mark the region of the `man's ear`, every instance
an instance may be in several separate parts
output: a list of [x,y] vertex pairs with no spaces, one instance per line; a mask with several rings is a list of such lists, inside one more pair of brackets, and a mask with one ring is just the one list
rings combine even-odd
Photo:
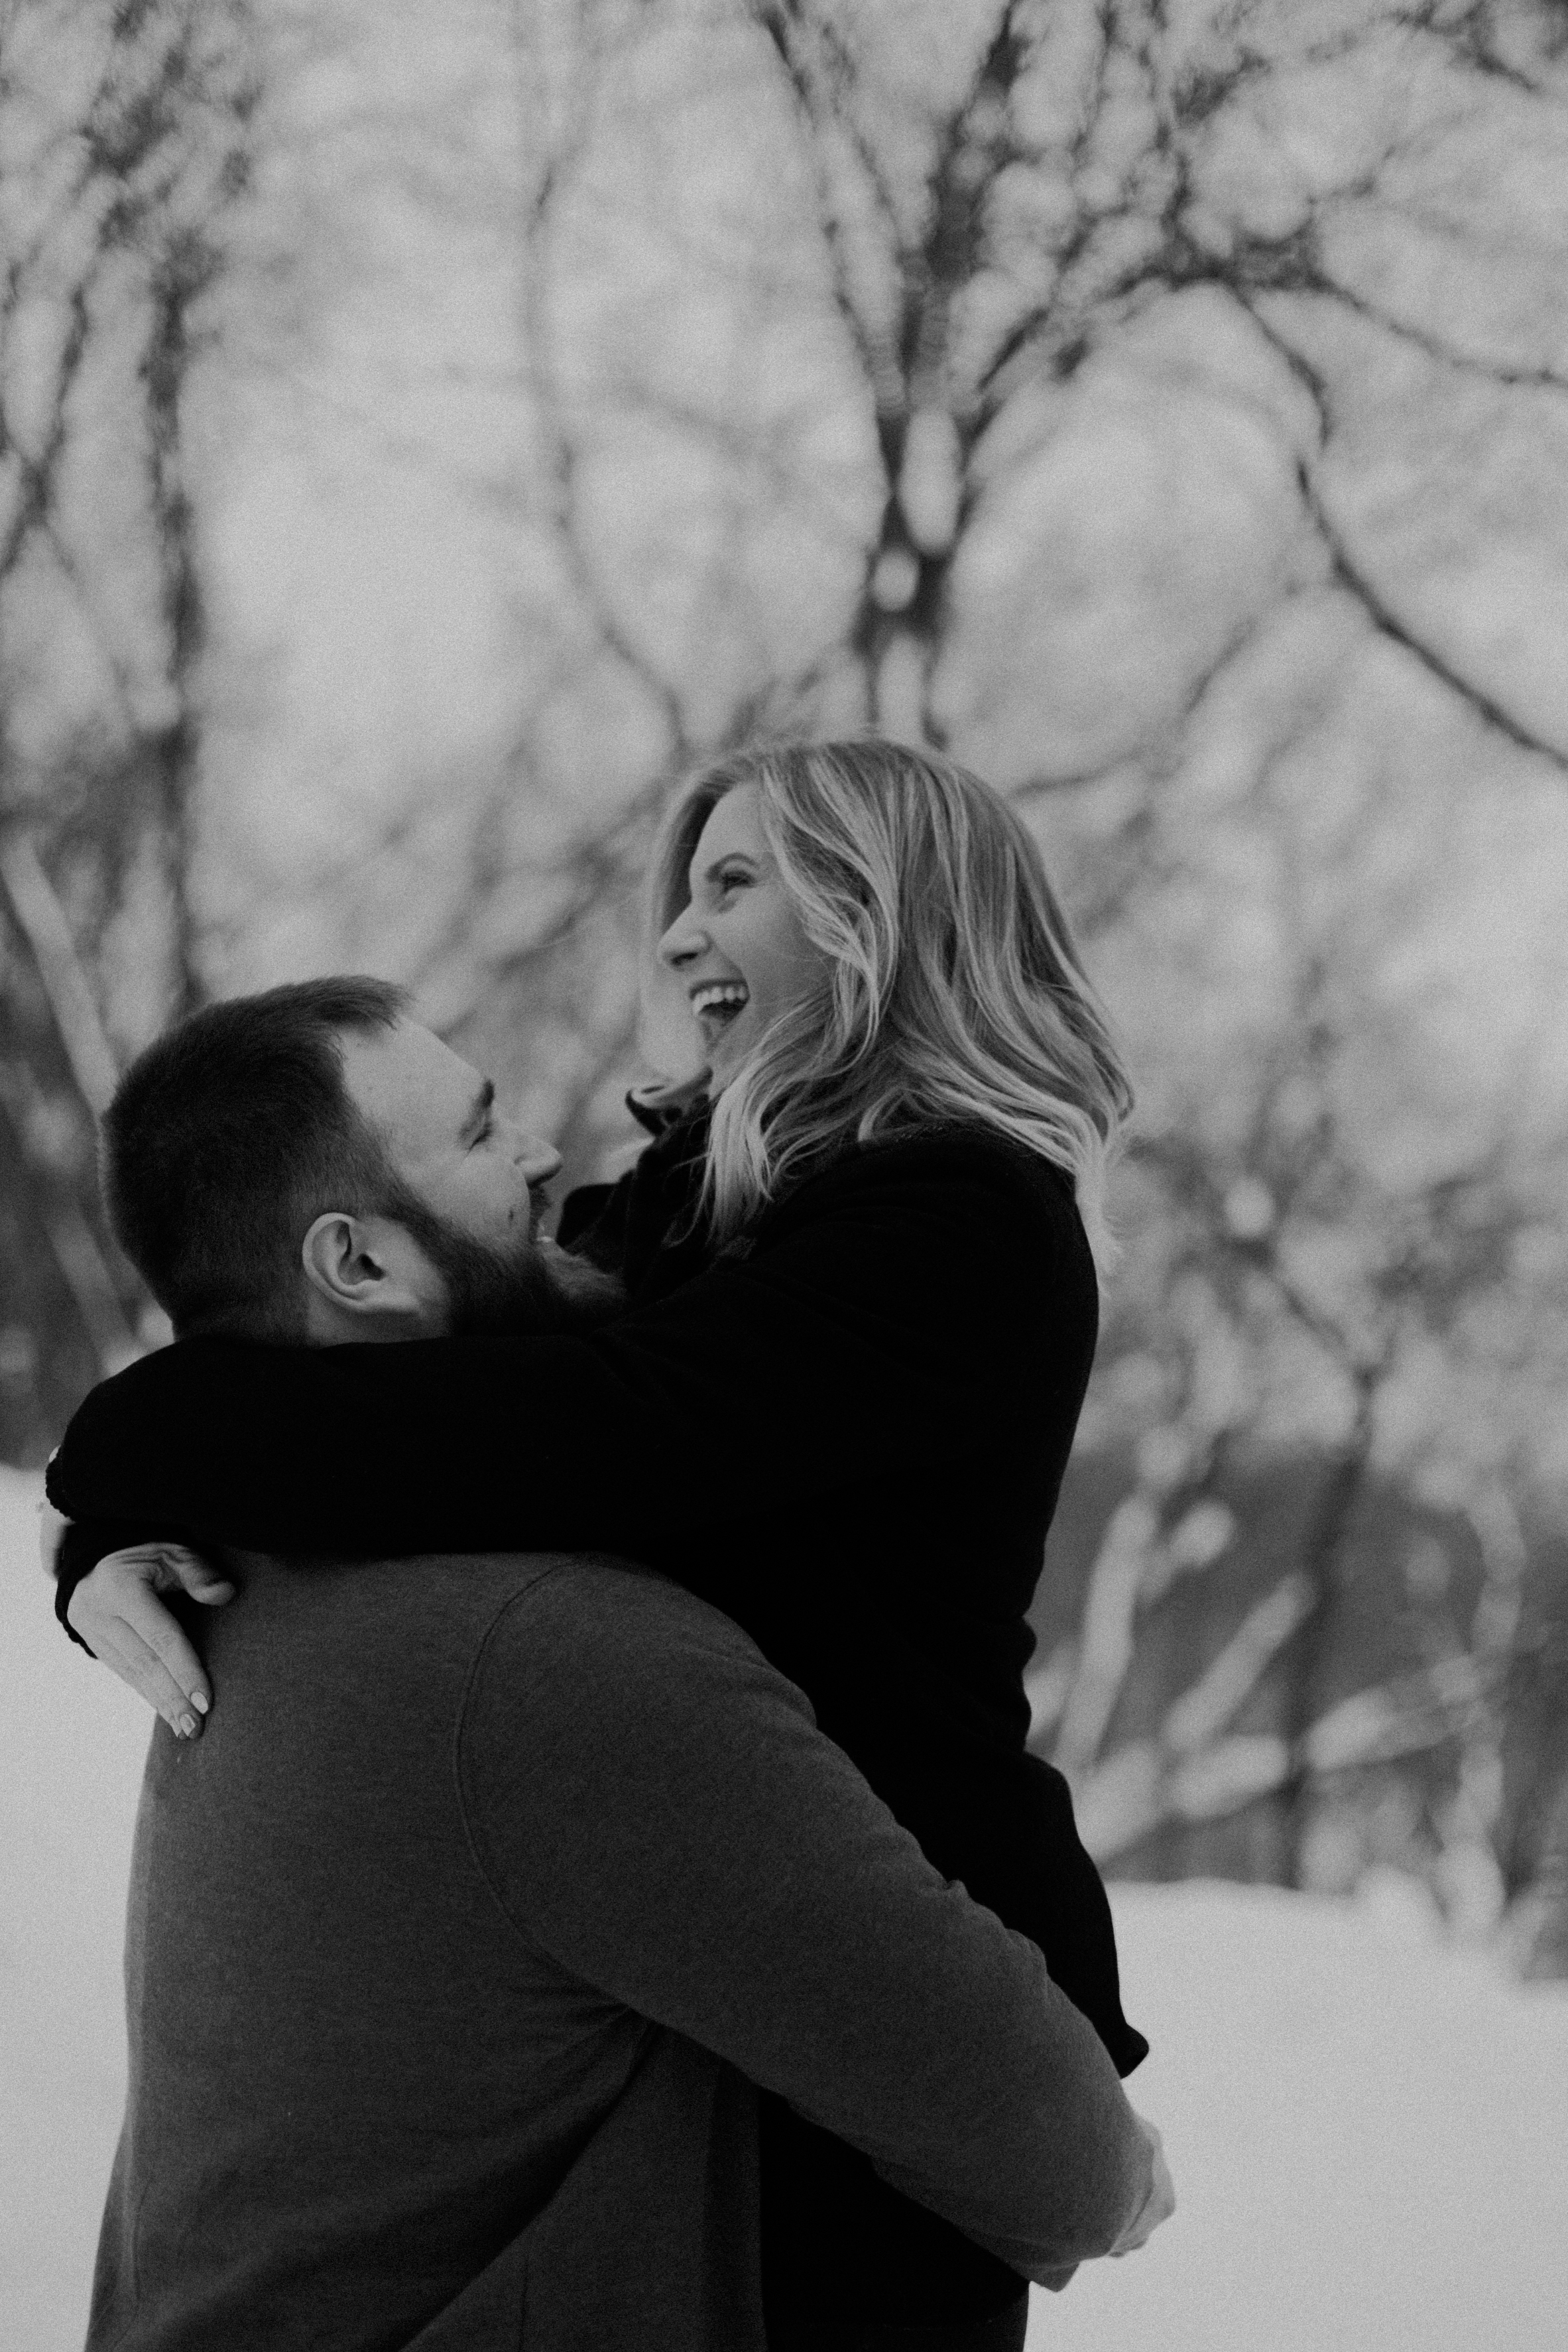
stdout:
[[376,1226],[343,1212],[329,1212],[318,1216],[306,1234],[301,1249],[303,1271],[313,1289],[334,1308],[350,1313],[407,1313],[420,1304],[377,1244]]
[[318,1216],[308,1230],[301,1246],[301,1260],[306,1277],[315,1290],[336,1307],[362,1306],[383,1275],[368,1248],[358,1221],[345,1212],[329,1212]]

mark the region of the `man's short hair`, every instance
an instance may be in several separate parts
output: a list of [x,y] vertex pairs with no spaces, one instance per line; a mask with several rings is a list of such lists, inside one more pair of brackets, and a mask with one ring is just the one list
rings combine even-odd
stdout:
[[313,980],[213,1004],[183,1021],[149,1046],[124,1074],[102,1121],[102,1174],[109,1217],[120,1245],[181,1335],[226,1330],[282,1339],[303,1337],[305,1296],[300,1245],[314,1217],[333,1209],[361,1215],[383,1213],[402,1191],[378,1139],[347,1094],[340,1053],[342,1035],[389,1030],[408,1013],[408,992],[380,979],[355,975]]

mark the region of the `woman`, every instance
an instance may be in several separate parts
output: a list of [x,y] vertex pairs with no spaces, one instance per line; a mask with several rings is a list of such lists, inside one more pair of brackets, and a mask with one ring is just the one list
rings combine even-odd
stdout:
[[[1108,1908],[1059,1775],[1027,1754],[1027,1612],[1093,1354],[1105,1162],[1131,1096],[1032,841],[1012,812],[979,781],[931,754],[870,741],[747,751],[706,772],[672,811],[650,877],[658,986],[699,1030],[706,1075],[642,1108],[657,1135],[628,1178],[569,1202],[567,1243],[625,1278],[628,1310],[601,1332],[292,1351],[280,1381],[278,1350],[197,1339],[148,1359],[90,1398],[60,1449],[57,1490],[94,1519],[177,1528],[188,1539],[318,1553],[601,1547],[649,1560],[727,1611],[810,1696],[821,1719],[940,1868],[1042,1945],[1053,1977],[1093,2021],[1124,2074],[1147,2047],[1122,2016]],[[764,2103],[764,2293],[781,2337],[791,2324],[998,2325],[1022,2343],[1023,2289],[1015,2273],[877,2180],[868,2161],[772,2102]]]

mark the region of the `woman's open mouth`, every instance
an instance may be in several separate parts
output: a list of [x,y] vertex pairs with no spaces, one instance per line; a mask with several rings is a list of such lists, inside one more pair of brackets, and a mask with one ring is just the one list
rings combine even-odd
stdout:
[[749,992],[742,982],[715,982],[693,991],[691,1001],[694,1014],[708,1034],[716,1034],[729,1024],[748,1002]]

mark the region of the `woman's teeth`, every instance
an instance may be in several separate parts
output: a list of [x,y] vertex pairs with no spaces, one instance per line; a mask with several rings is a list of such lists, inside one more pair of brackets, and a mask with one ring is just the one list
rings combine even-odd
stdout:
[[691,1000],[694,1013],[698,1018],[714,1017],[727,1019],[734,1016],[748,1000],[748,992],[744,986],[734,984],[716,984],[696,992]]

